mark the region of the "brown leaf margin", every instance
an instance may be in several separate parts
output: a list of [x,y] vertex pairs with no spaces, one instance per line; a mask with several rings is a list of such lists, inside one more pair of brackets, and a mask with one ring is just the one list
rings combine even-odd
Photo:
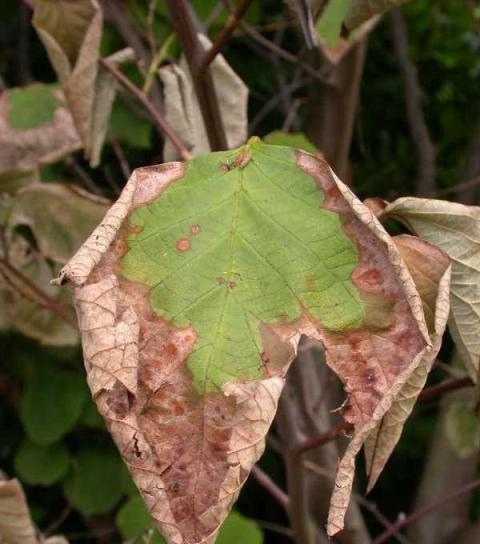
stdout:
[[[407,246],[413,243],[414,250],[423,251],[424,265],[437,266],[440,274],[433,312],[433,321],[430,336],[432,345],[426,349],[421,362],[405,383],[396,399],[377,427],[367,438],[364,448],[367,473],[369,477],[367,492],[373,488],[400,438],[405,422],[412,412],[418,397],[426,383],[430,370],[441,347],[443,335],[447,324],[450,308],[450,285],[452,266],[446,253],[435,246],[421,239],[407,235],[393,237],[398,248],[402,244]],[[412,270],[412,275],[416,280],[416,274]],[[433,252],[432,257],[428,254]]]

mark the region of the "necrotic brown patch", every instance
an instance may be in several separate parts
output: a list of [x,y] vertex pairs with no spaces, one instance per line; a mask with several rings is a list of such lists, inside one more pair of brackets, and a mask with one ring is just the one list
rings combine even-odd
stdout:
[[[134,477],[145,481],[145,474],[151,474],[150,484],[141,486],[141,491],[151,505],[152,518],[162,521],[165,515],[157,487],[160,483],[167,496],[171,513],[177,526],[186,542],[201,542],[217,528],[211,515],[206,518],[212,521],[205,523],[199,520],[203,514],[216,505],[227,473],[231,468],[228,458],[232,429],[238,425],[238,409],[233,398],[226,397],[220,392],[202,396],[196,391],[186,360],[195,347],[197,339],[195,331],[190,327],[179,329],[153,314],[149,301],[149,290],[146,286],[129,282],[120,277],[120,289],[116,310],[119,315],[127,308],[133,309],[139,322],[139,327],[136,395],[132,395],[119,381],[110,391],[103,393],[103,413],[122,454]],[[116,271],[123,244],[113,243],[91,280]],[[123,437],[130,432],[132,425],[136,429],[130,442],[126,444]],[[117,241],[126,233],[119,232]],[[121,431],[123,423],[127,432]]]
[[200,233],[201,229],[200,225],[196,224],[195,224],[191,226],[190,231],[193,236],[197,235]]
[[366,313],[363,327],[356,331],[332,333],[317,323],[318,332],[326,348],[326,361],[342,380],[350,397],[349,408],[344,411],[344,417],[351,423],[360,424],[368,420],[378,404],[398,377],[425,346],[426,342],[419,330],[398,276],[390,261],[386,245],[357,217],[340,191],[327,164],[318,158],[299,152],[297,158],[298,166],[313,177],[318,187],[325,195],[323,207],[339,214],[344,232],[357,245],[359,261],[352,274],[351,279],[361,295]]

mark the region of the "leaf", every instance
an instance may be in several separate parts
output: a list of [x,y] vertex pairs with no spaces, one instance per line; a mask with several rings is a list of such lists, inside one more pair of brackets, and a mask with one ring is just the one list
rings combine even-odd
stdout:
[[120,458],[114,451],[94,447],[90,447],[81,450],[74,460],[74,470],[66,481],[64,488],[65,494],[73,506],[86,516],[109,513],[120,500],[123,494],[122,483],[122,466]]
[[390,216],[404,223],[410,231],[417,234],[432,244],[436,245],[448,254],[452,261],[451,297],[450,295],[451,312],[449,322],[449,330],[471,377],[476,383],[479,366],[480,349],[480,208],[444,201],[409,197],[398,199],[387,206],[383,216]]
[[394,237],[394,241],[399,252],[409,269],[422,300],[425,319],[430,335],[431,347],[427,348],[420,364],[412,373],[376,429],[371,432],[364,446],[367,469],[369,475],[368,490],[374,486],[400,437],[406,420],[411,413],[418,397],[426,382],[429,373],[440,348],[449,313],[449,292],[451,272],[451,264],[447,254],[436,247],[418,238],[406,235]]
[[27,380],[20,404],[20,416],[28,436],[36,443],[42,445],[52,444],[57,441],[74,427],[83,409],[87,393],[80,375],[53,364],[39,364],[33,366],[32,372]]
[[[106,201],[70,186],[51,183],[34,183],[21,190],[3,207],[5,216],[4,223],[10,264],[34,284],[56,304],[61,304],[73,323],[73,310],[68,293],[56,286],[49,285],[49,281],[58,271],[59,265],[64,264],[70,255],[80,246],[81,242],[98,222],[107,209]],[[14,272],[0,262],[0,276],[3,280],[0,286],[0,298],[5,308],[2,328],[13,328],[45,344],[56,345],[75,345],[78,341],[78,333],[74,327],[45,306],[44,300],[35,291],[24,284]]]
[[[50,60],[58,76],[85,151],[85,156],[90,159],[91,166],[98,166],[100,155],[115,94],[115,82],[112,75],[103,67],[99,68],[100,48],[103,23],[102,12],[96,0],[78,0],[74,2],[65,0],[36,0],[33,23],[47,51]],[[133,53],[131,49],[125,49],[105,59],[114,64],[132,60]]]
[[[186,61],[182,56],[179,66],[173,65],[160,68],[159,74],[164,86],[165,117],[185,144],[193,157],[210,152],[208,138]],[[248,119],[247,115],[248,95],[248,89],[224,59],[223,55],[219,54],[210,65],[210,69],[219,103],[219,107],[229,147],[234,148],[244,143],[247,137]],[[178,153],[167,138],[164,145],[164,161],[178,160]],[[203,34],[199,34],[199,39],[205,50],[211,46],[211,42]]]
[[[152,519],[146,509],[145,504],[139,495],[130,498],[119,510],[116,517],[116,524],[123,539],[130,541],[134,544],[141,544],[143,541],[142,536],[152,525]],[[165,540],[156,532],[151,540],[151,544],[164,544]]]
[[22,178],[26,179],[36,177],[33,173],[39,166],[57,161],[67,154],[79,149],[81,145],[70,114],[65,106],[63,93],[55,85],[33,85],[33,86],[5,91],[0,96],[0,180],[2,190],[10,190],[6,185],[12,179]]
[[370,18],[362,24],[344,36],[339,36],[335,43],[330,44],[327,42],[320,41],[320,47],[326,59],[333,65],[338,65],[352,48],[355,45],[366,38],[370,32],[374,29],[380,20],[380,16],[378,15]]
[[420,300],[410,276],[392,242],[370,211],[340,182],[322,159],[287,147],[265,145],[254,137],[241,149],[207,155],[185,163],[174,163],[135,170],[116,204],[61,273],[58,280],[72,283],[83,341],[87,378],[94,398],[151,513],[169,543],[211,543],[251,469],[264,450],[264,438],[273,419],[288,366],[293,360],[301,334],[324,342],[328,363],[344,382],[349,397],[343,416],[355,426],[355,434],[340,464],[331,507],[329,533],[340,531],[352,487],[355,455],[421,359],[428,340]]
[[465,399],[458,399],[452,400],[447,409],[445,416],[445,425],[446,435],[450,444],[459,457],[463,459],[470,457],[480,449],[480,420],[474,411],[475,407],[473,402]]
[[291,133],[279,130],[275,130],[262,138],[264,142],[273,145],[277,145],[288,146],[303,150],[316,155],[320,156],[320,152],[303,133]]
[[[95,85],[95,97],[92,109],[92,124],[89,142],[87,148],[91,166],[95,167],[99,165],[101,152],[103,145],[109,126],[110,117],[116,93],[117,84],[115,78],[107,69],[100,65],[99,71]],[[114,66],[118,66],[134,59],[134,51],[130,48],[126,48],[111,55],[105,59],[108,63]]]
[[34,128],[53,121],[54,116],[56,109],[65,105],[60,97],[57,85],[31,85],[33,86],[22,88],[14,88],[8,92],[8,100],[10,107],[8,113],[8,123],[11,129],[18,130]]
[[16,471],[21,480],[28,484],[49,486],[57,482],[64,477],[68,470],[69,464],[69,453],[65,445],[61,442],[56,443],[46,446],[41,446],[32,442],[27,439],[21,445],[15,456],[14,462]]
[[225,521],[219,533],[217,544],[263,544],[263,535],[257,524],[253,521],[241,515],[239,512],[232,511]]
[[135,149],[149,149],[151,145],[151,141],[152,125],[148,120],[135,115],[121,102],[117,100],[113,106],[112,113],[108,130],[109,136],[118,140]]
[[351,5],[346,15],[344,23],[346,27],[350,30],[357,28],[368,20],[375,16],[380,15],[389,10],[400,6],[410,0],[352,0]]
[[40,181],[39,171],[36,169],[33,170],[22,172],[9,171],[4,173],[0,173],[0,187],[2,195],[13,194],[22,188],[32,183]]
[[[31,228],[41,255],[59,264],[64,264],[68,259],[78,248],[85,237],[95,226],[107,210],[108,201],[91,194],[74,186],[56,183],[37,183],[29,186],[19,191],[14,199],[8,229],[13,230],[21,226],[27,226]],[[47,208],[49,213],[44,213]]]
[[34,285],[39,288],[56,304],[60,305],[64,310],[65,315],[73,322],[74,311],[66,291],[48,283],[55,272],[47,261],[34,250],[29,242],[16,232],[11,238],[8,245],[10,265],[14,266],[15,273],[0,261],[0,299],[3,310],[1,328],[14,329],[29,337],[37,340],[44,345],[63,346],[74,345],[78,343],[78,334],[77,330],[49,308],[45,307],[44,298],[40,297],[37,292],[25,284],[18,276],[18,271]]
[[33,525],[28,508],[23,490],[17,479],[6,481],[0,481],[0,534],[8,544],[38,544]]
[[342,24],[345,16],[353,0],[332,0],[327,3],[316,24],[316,31],[324,44],[328,47],[336,45],[340,38]]

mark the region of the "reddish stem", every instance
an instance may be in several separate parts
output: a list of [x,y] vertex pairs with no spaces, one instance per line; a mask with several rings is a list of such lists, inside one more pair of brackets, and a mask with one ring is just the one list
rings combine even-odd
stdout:
[[135,96],[144,106],[150,114],[156,126],[161,134],[169,139],[176,149],[179,155],[183,160],[187,160],[191,158],[190,154],[174,130],[146,95],[138,88],[121,72],[110,63],[104,59],[100,59],[100,62],[104,68],[108,70],[119,82],[119,83]]
[[205,54],[201,61],[198,71],[201,72],[205,71],[230,38],[246,12],[252,0],[242,0],[239,6],[231,13],[229,15],[227,22],[211,47]]
[[251,469],[251,474],[260,485],[281,505],[284,510],[288,511],[289,501],[289,496],[261,469],[256,465]]
[[455,491],[442,497],[431,504],[417,510],[395,523],[388,529],[373,540],[372,544],[382,544],[388,541],[392,537],[401,531],[406,526],[416,521],[420,518],[428,514],[445,506],[450,502],[455,500],[464,495],[471,492],[476,489],[480,488],[480,478],[464,485]]

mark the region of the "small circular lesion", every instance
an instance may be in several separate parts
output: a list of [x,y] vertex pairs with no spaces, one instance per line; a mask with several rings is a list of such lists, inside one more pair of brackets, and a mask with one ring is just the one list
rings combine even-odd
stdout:
[[182,238],[176,242],[176,247],[177,251],[182,252],[184,252],[190,249],[191,248],[191,244],[189,240],[186,238]]

